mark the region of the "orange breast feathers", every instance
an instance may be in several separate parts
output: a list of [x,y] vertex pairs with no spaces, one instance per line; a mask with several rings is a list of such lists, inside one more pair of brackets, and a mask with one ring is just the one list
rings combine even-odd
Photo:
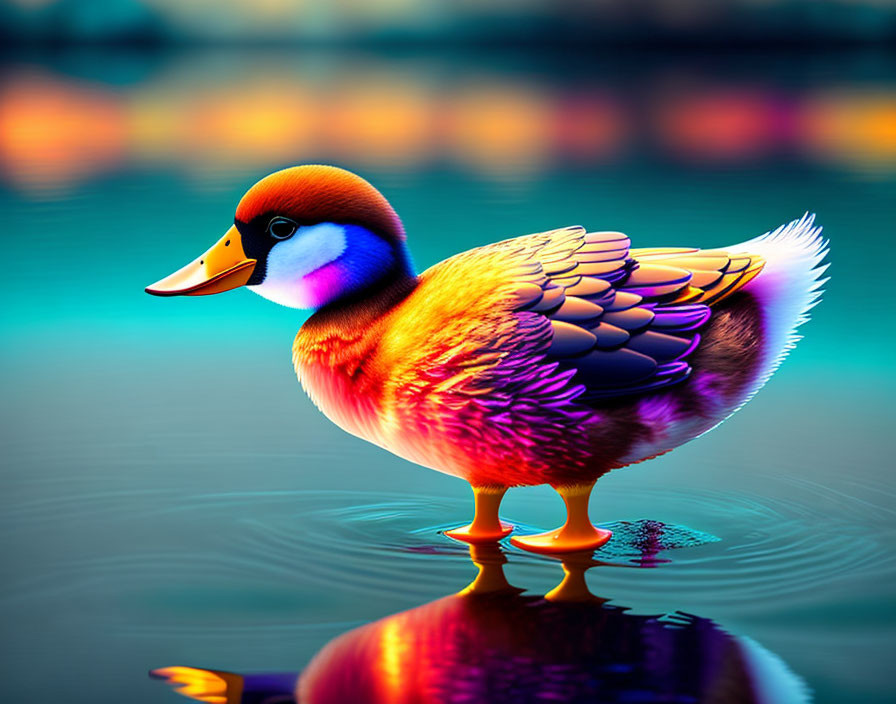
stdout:
[[[541,267],[532,262],[531,244],[545,245],[548,241],[535,239],[515,246],[493,246],[467,251],[436,265],[421,275],[416,290],[383,315],[363,323],[363,310],[347,316],[315,314],[298,335],[294,348],[296,367],[305,389],[327,416],[345,429],[414,462],[462,477],[479,485],[514,485],[548,480],[551,471],[574,471],[586,467],[590,448],[585,435],[593,412],[572,403],[585,389],[570,382],[573,371],[561,371],[556,363],[545,362],[544,354],[551,341],[551,322],[541,313],[520,311],[527,291],[527,279],[542,279]],[[558,238],[555,232],[549,245],[573,251],[581,238]]]

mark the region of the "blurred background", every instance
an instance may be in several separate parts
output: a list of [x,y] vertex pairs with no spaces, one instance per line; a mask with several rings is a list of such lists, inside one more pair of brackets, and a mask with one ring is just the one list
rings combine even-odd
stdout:
[[[638,246],[722,246],[745,240],[813,210],[832,241],[832,279],[799,347],[758,397],[717,431],[664,457],[602,478],[592,503],[595,521],[657,520],[713,534],[719,541],[675,552],[655,570],[592,569],[591,590],[639,613],[688,611],[759,643],[782,658],[819,702],[892,702],[896,620],[892,458],[893,395],[890,264],[896,256],[896,5],[886,0],[771,0],[596,2],[315,1],[10,0],[0,5],[0,206],[4,215],[0,377],[4,398],[0,429],[0,612],[8,645],[0,676],[4,702],[168,702],[178,698],[144,676],[149,668],[178,663],[231,669],[298,671],[327,640],[349,628],[457,591],[476,573],[465,554],[436,533],[438,525],[465,520],[470,507],[464,483],[406,463],[337,430],[303,397],[290,364],[290,342],[307,314],[274,306],[244,290],[220,296],[167,300],[146,297],[143,287],[197,256],[226,230],[242,192],[271,170],[298,163],[329,162],[354,170],[378,185],[403,217],[418,270],[473,245],[570,224],[626,231]],[[559,521],[563,509],[547,489],[509,494],[505,516],[546,529]],[[557,565],[510,550],[510,580],[541,594],[560,579]]]
[[710,4],[696,0],[639,0],[635,2],[559,0],[497,0],[490,2],[439,0],[336,0],[329,2],[274,0],[246,3],[235,0],[180,2],[173,0],[11,0],[3,12],[6,37],[15,42],[78,42],[142,44],[190,43],[263,44],[275,43],[407,41],[413,43],[517,42],[548,44],[611,42],[718,44],[736,42],[808,44],[822,39],[839,44],[892,41],[896,32],[892,3],[885,0],[722,0]]

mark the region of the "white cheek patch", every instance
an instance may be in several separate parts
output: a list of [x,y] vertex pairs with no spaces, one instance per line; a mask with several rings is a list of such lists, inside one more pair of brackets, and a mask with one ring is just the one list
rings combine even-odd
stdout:
[[342,256],[346,248],[346,235],[342,226],[332,223],[322,223],[302,228],[289,239],[276,244],[268,254],[265,278],[261,284],[247,287],[270,300],[285,306],[296,308],[314,308],[317,304],[315,292],[305,278],[309,274]]

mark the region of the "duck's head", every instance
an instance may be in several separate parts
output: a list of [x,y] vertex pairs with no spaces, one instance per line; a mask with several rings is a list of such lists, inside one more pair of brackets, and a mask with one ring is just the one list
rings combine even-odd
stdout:
[[245,285],[266,298],[289,307],[313,309],[412,277],[402,224],[386,198],[361,177],[333,166],[307,165],[285,169],[269,175],[250,188],[238,204],[233,225],[218,242],[197,259],[171,275],[146,288],[147,293],[161,296],[214,294]]

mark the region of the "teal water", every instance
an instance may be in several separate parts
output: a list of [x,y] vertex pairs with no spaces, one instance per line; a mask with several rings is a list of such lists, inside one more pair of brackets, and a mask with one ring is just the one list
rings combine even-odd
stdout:
[[[463,482],[407,463],[334,428],[303,395],[291,367],[290,344],[304,314],[275,306],[244,290],[218,296],[162,300],[144,295],[143,287],[196,256],[225,231],[242,191],[267,172],[290,163],[326,161],[354,168],[380,187],[402,215],[418,270],[468,247],[515,235],[573,224],[625,231],[639,245],[721,246],[741,241],[813,210],[832,242],[831,282],[796,351],[752,403],[709,435],[664,457],[603,477],[591,505],[596,522],[655,520],[719,538],[662,553],[654,569],[602,566],[586,575],[592,592],[636,613],[693,613],[778,655],[820,702],[892,702],[891,664],[896,636],[892,431],[891,264],[896,254],[896,141],[892,129],[896,91],[891,59],[873,56],[619,59],[420,55],[244,54],[191,52],[149,56],[82,54],[7,58],[0,101],[3,233],[2,446],[0,613],[8,646],[0,678],[4,702],[175,702],[179,697],[145,675],[149,669],[177,663],[243,671],[299,671],[328,640],[351,628],[463,589],[477,572],[464,551],[437,531],[469,517],[469,491]],[[547,488],[511,491],[503,512],[512,521],[545,529],[561,521],[562,504]],[[563,576],[557,563],[507,548],[509,581],[539,595]],[[719,132],[685,129],[713,109]],[[584,128],[567,118],[585,104]],[[523,127],[494,131],[513,117]]]

